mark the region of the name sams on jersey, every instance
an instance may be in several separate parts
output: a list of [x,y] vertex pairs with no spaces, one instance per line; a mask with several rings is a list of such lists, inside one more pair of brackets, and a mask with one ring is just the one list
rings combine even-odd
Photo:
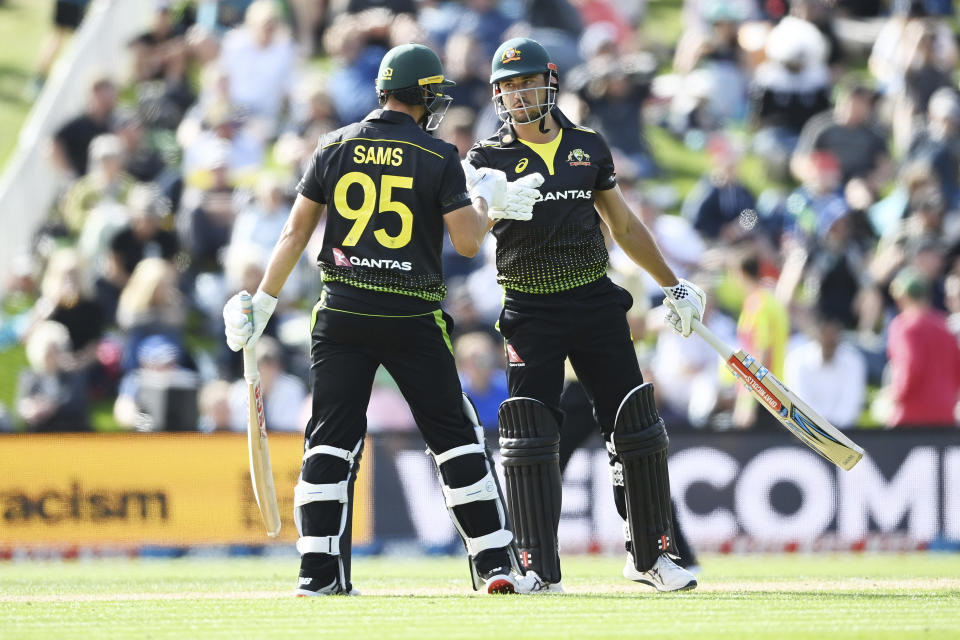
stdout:
[[353,151],[353,159],[356,164],[376,164],[394,166],[400,166],[403,161],[403,150],[401,147],[381,146],[367,146],[358,144]]

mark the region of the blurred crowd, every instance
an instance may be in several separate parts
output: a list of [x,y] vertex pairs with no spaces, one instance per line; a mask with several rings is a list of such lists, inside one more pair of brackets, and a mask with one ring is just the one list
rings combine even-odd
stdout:
[[[360,119],[377,106],[374,80],[381,57],[391,46],[412,41],[427,43],[442,55],[447,74],[456,81],[455,103],[436,134],[465,151],[498,127],[487,80],[492,52],[506,38],[525,34],[545,44],[560,69],[559,106],[572,120],[602,132],[614,152],[620,188],[654,234],[675,272],[703,286],[710,295],[706,323],[728,343],[739,344],[838,427],[957,425],[960,370],[960,101],[956,76],[960,58],[952,3],[947,0],[677,0],[684,31],[677,42],[665,42],[648,30],[645,0],[159,0],[148,28],[128,43],[133,65],[91,79],[87,107],[64,122],[49,145],[54,165],[70,179],[27,254],[17,257],[0,314],[0,350],[26,345],[15,406],[0,410],[0,428],[36,431],[133,429],[245,430],[246,419],[241,357],[225,348],[220,310],[229,295],[240,289],[255,290],[295,194],[294,187],[321,134]],[[762,428],[774,422],[721,367],[710,346],[663,329],[660,288],[612,245],[610,275],[633,294],[632,327],[644,375],[656,385],[662,414],[673,428]],[[501,301],[490,238],[482,257],[464,260],[447,245],[443,261],[450,292],[445,305],[457,323],[453,344],[463,384],[489,427],[506,392],[502,341],[494,328]],[[269,429],[302,432],[311,411],[306,384],[311,309],[320,291],[317,237],[284,289],[278,311],[257,348]],[[371,430],[412,430],[413,419],[387,374],[378,377],[368,415]],[[671,156],[690,156],[709,167],[687,194],[672,187],[679,163],[650,142],[653,128],[670,139]],[[761,179],[744,180],[745,161],[762,168]]]

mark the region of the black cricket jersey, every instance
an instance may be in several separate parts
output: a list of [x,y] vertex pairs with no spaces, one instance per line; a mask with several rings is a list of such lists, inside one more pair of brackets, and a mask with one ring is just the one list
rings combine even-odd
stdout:
[[532,219],[528,221],[499,221],[491,231],[497,239],[496,259],[499,283],[509,291],[537,294],[557,293],[592,283],[606,274],[608,256],[601,228],[602,222],[594,206],[594,191],[615,188],[616,182],[613,161],[609,148],[600,134],[574,124],[556,108],[551,112],[562,129],[551,143],[534,144],[519,140],[512,126],[506,124],[493,136],[479,142],[472,147],[466,158],[476,167],[489,167],[504,171],[511,181],[533,172],[540,172],[546,181],[540,188],[543,198],[534,205]]
[[328,206],[323,241],[318,260],[326,290],[351,298],[364,297],[363,291],[394,295],[366,295],[401,312],[422,309],[426,300],[435,309],[446,293],[441,264],[443,215],[471,204],[456,146],[429,136],[408,114],[379,108],[363,120],[323,135],[297,190],[306,198]]

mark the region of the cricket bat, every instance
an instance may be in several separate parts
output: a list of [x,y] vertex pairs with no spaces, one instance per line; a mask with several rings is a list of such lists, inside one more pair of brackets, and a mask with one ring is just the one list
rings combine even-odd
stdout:
[[805,444],[831,462],[846,470],[850,470],[863,456],[865,451],[815,411],[751,356],[740,349],[734,351],[698,320],[693,319],[692,329],[719,354],[736,378],[742,381],[750,392],[784,427]]
[[[260,379],[254,347],[243,347],[244,375],[248,390],[248,423],[247,427],[250,473],[254,495],[265,524],[268,536],[273,537],[277,536],[281,528],[281,522],[275,489],[267,436]],[[242,311],[252,320],[252,299],[249,293],[243,291],[240,295]]]

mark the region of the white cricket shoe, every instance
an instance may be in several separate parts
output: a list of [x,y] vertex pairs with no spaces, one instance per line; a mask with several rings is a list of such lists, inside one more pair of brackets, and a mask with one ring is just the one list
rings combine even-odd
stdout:
[[628,552],[622,575],[630,580],[650,586],[662,592],[696,589],[698,583],[696,577],[691,573],[678,565],[666,554],[660,555],[653,567],[645,572],[640,572],[635,568],[632,555]]
[[530,594],[565,593],[561,583],[551,583],[543,581],[535,571],[527,571],[525,575],[519,577],[517,593]]
[[301,577],[298,580],[298,587],[295,591],[295,597],[314,597],[335,595],[356,596],[361,595],[360,592],[353,588],[349,591],[343,591],[340,587],[336,579],[329,585],[315,590],[310,588],[313,579]]
[[518,581],[516,576],[509,572],[500,572],[483,579],[484,580],[488,594],[512,594],[517,593],[518,585]]

